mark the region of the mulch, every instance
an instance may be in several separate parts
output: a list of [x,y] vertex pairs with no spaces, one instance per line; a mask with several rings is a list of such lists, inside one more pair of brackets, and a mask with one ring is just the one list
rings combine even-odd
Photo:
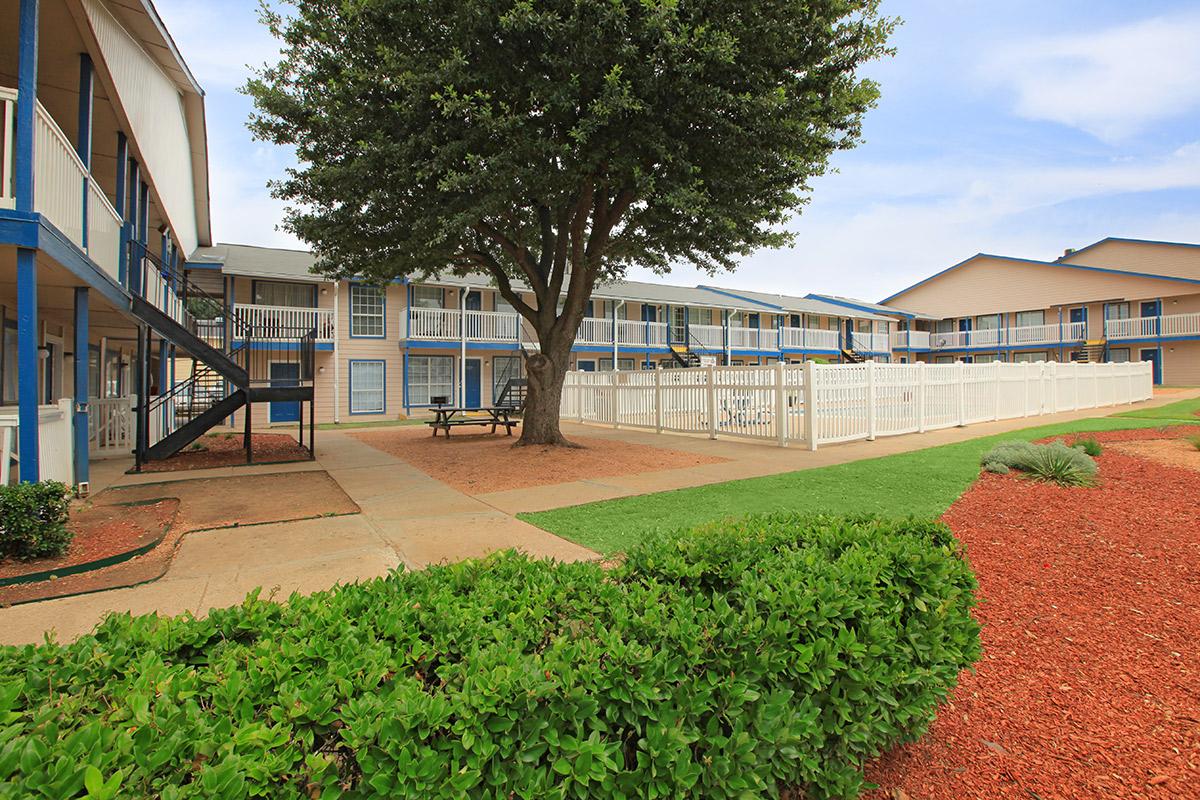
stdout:
[[[169,458],[145,463],[142,467],[142,472],[161,472],[204,469],[242,465],[246,463],[246,452],[243,446],[243,435],[239,433],[211,433],[198,438],[195,443]],[[253,460],[257,464],[290,462],[310,459],[308,450],[300,446],[295,438],[287,434],[263,434],[252,434]]]
[[[1200,473],[1135,457],[1110,447],[1099,457],[1100,484],[1092,488],[1065,488],[1008,475],[985,474],[943,516],[965,546],[980,583],[984,654],[974,674],[967,674],[924,738],[881,757],[868,768],[868,777],[881,786],[867,797],[921,800],[1073,800],[1077,798],[1167,798],[1200,796],[1200,514]],[[1195,427],[1095,433],[1101,443],[1177,437]]]
[[[152,577],[159,577],[169,561],[156,558],[156,553],[173,551],[180,534],[173,526],[181,503],[176,498],[162,498],[150,502],[115,505],[89,505],[73,513],[68,525],[75,534],[67,553],[60,557],[25,561],[0,561],[0,580],[50,572],[46,579],[0,586],[0,605],[8,605],[90,591],[112,585],[113,576],[145,575],[157,571]],[[146,552],[112,565],[89,569],[87,565],[108,560],[116,560],[133,552],[147,548]]]
[[517,438],[502,434],[456,432],[452,437],[432,437],[425,426],[408,428],[374,429],[355,431],[349,434],[371,446],[397,457],[458,490],[472,495],[606,477],[612,477],[725,462],[725,458],[592,437],[570,437],[577,448],[532,446],[512,447]]

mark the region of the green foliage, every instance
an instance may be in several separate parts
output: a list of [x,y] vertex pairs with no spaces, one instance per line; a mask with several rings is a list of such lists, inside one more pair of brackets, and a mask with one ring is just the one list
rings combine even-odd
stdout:
[[990,473],[1001,474],[1009,474],[1010,468],[1004,463],[996,461],[988,461],[983,463],[983,470]]
[[224,314],[224,310],[219,302],[212,298],[204,297],[189,297],[187,301],[187,309],[192,316],[198,320],[209,320],[221,318]]
[[1188,437],[1188,441],[1196,448],[1194,449],[1200,450],[1200,436],[1192,436]]
[[197,619],[112,616],[93,634],[65,647],[51,643],[0,652],[0,796],[71,798],[117,792],[129,797],[354,797],[421,798],[772,797],[785,787],[802,787],[811,798],[853,797],[862,787],[861,764],[880,750],[923,733],[957,679],[979,656],[978,626],[970,616],[976,583],[949,530],[939,524],[777,516],[736,522],[645,542],[609,573],[596,564],[543,563],[510,553],[288,599],[282,606],[251,595],[243,605]]
[[1013,441],[1001,443],[982,456],[981,464],[1001,464],[1010,469],[1018,470],[1032,478],[1065,486],[1085,486],[1094,483],[1098,468],[1094,460],[1082,449],[1066,445],[1060,439],[1047,444],[1039,444],[1023,441]]
[[24,483],[0,487],[0,558],[32,559],[59,556],[66,552],[74,535],[66,526],[69,510],[69,488],[58,481],[43,481],[38,483]]
[[1092,437],[1087,437],[1074,440],[1071,445],[1072,446],[1083,451],[1087,455],[1094,458],[1099,456],[1103,453],[1103,448],[1099,441]]

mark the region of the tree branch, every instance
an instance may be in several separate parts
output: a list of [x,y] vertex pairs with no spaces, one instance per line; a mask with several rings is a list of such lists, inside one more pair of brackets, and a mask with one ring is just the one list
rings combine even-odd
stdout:
[[526,249],[518,245],[506,235],[485,221],[481,221],[472,228],[478,233],[498,244],[520,268],[528,279],[535,293],[539,295],[547,289],[546,282],[542,279],[533,263],[532,254]]

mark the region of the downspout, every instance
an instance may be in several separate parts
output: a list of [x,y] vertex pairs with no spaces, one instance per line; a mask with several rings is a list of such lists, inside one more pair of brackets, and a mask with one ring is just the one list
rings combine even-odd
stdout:
[[[612,310],[612,337],[613,371],[619,370],[618,348],[619,336],[618,309],[626,304],[624,299],[613,303]],[[647,324],[644,328],[646,337],[648,342],[648,333],[649,329]]]
[[460,291],[460,358],[459,381],[459,400],[458,405],[465,408],[465,371],[466,349],[466,334],[467,330],[465,314],[467,297],[471,291],[470,287],[464,286]]
[[333,323],[334,341],[333,345],[334,357],[333,363],[334,401],[334,424],[340,423],[340,296],[340,280],[334,282],[333,311]]

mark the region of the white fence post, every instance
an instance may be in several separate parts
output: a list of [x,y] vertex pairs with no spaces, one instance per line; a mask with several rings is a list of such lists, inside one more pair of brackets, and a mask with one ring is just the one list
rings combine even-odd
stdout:
[[804,434],[809,451],[815,451],[818,447],[818,441],[816,421],[817,407],[816,363],[807,359],[804,363],[803,382],[803,392]]
[[919,434],[926,432],[926,399],[927,385],[926,362],[917,362],[917,374],[918,378],[917,389],[917,425]]
[[1001,362],[997,361],[992,364],[996,375],[993,382],[993,421],[998,421],[1000,418],[1000,400],[1002,392],[1002,373]]
[[965,379],[966,366],[964,362],[958,361],[956,367],[957,427],[963,427],[966,425],[965,403],[965,394],[966,390]]
[[717,439],[717,418],[715,376],[715,367],[711,365],[706,368],[707,385],[706,400],[708,417],[709,439]]
[[[1057,362],[1050,362],[1046,365],[1049,378],[1049,390],[1046,394],[1045,398],[1048,402],[1049,406],[1049,413],[1054,413],[1058,411],[1057,370]],[[1044,401],[1043,408],[1043,413],[1047,413]]]
[[867,441],[874,441],[876,437],[877,411],[877,403],[875,382],[876,378],[875,372],[876,364],[874,360],[869,360],[865,363],[867,384],[866,388],[867,410]]
[[654,369],[654,395],[655,417],[655,427],[657,433],[662,433],[663,425],[663,411],[661,377],[662,370],[658,369]]
[[1028,362],[1022,363],[1022,417],[1029,417],[1029,400],[1028,396],[1029,390],[1029,370],[1032,365]]
[[786,399],[784,384],[786,364],[779,360],[776,364],[775,376],[776,400],[775,422],[778,445],[782,447],[787,445],[787,431],[788,425]]

